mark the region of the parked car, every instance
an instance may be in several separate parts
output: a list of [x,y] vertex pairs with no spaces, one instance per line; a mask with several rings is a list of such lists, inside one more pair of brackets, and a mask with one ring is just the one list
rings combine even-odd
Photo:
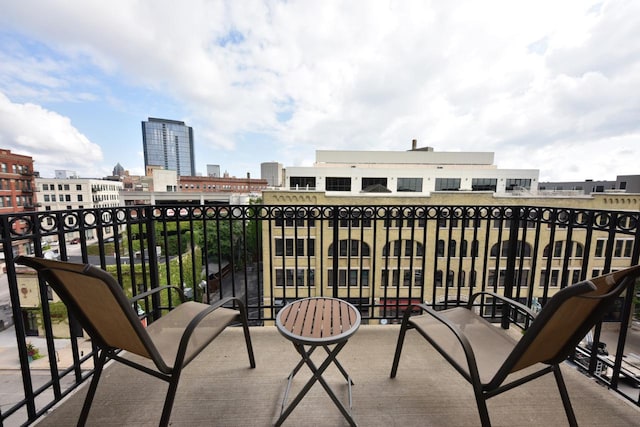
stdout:
[[78,237],[74,238],[70,241],[70,244],[79,244],[80,242],[80,238]]

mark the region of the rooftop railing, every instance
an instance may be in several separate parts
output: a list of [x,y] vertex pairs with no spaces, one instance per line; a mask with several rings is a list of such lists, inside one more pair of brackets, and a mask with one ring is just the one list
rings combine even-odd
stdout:
[[[184,289],[189,298],[209,303],[231,295],[244,299],[252,325],[272,324],[279,308],[293,300],[309,296],[330,296],[346,299],[358,307],[364,323],[397,323],[410,304],[424,301],[442,309],[465,303],[473,292],[487,289],[518,300],[529,306],[545,303],[557,290],[588,278],[636,264],[640,257],[640,214],[636,212],[523,206],[385,206],[159,205],[21,213],[0,216],[1,234],[24,393],[24,397],[1,412],[2,421],[23,411],[26,421],[35,420],[91,375],[93,352],[83,353],[77,343],[83,332],[42,280],[12,262],[16,255],[25,254],[93,264],[113,273],[130,297],[160,285],[175,285]],[[638,391],[626,392],[640,383],[624,356],[631,352],[626,341],[635,317],[634,290],[629,290],[604,320],[618,327],[617,342],[607,342],[612,358],[604,355],[600,325],[587,337],[573,360],[580,368],[638,404]],[[30,335],[46,338],[46,354],[56,354],[54,338],[69,337],[73,361],[70,367],[60,368],[55,357],[48,357],[49,380],[34,387],[27,346]],[[490,300],[475,308],[483,315],[503,327],[522,320],[513,313],[503,312],[498,302]],[[152,322],[172,301],[148,301],[137,307],[143,322]]]

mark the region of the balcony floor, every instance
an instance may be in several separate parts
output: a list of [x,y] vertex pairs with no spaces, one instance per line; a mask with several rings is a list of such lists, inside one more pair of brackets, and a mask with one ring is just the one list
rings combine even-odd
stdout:
[[[437,354],[428,343],[414,332],[408,334],[397,378],[390,380],[389,375],[399,327],[395,326],[362,326],[345,347],[338,358],[353,379],[353,412],[356,422],[362,426],[479,426],[479,418],[470,385]],[[257,365],[256,369],[249,369],[241,328],[229,328],[183,372],[171,418],[172,426],[218,425],[231,426],[272,426],[277,419],[289,372],[299,359],[292,345],[278,333],[275,327],[254,327],[251,331]],[[158,423],[167,386],[161,381],[120,364],[113,364],[104,371],[89,418],[88,425],[121,425],[154,426]],[[489,412],[494,426],[555,426],[568,425],[552,374],[488,400]],[[639,409],[575,370],[566,364],[563,370],[578,422],[582,426],[604,426],[637,425],[640,415]],[[283,425],[343,426],[348,424],[320,385],[316,383]],[[75,425],[88,384],[84,384],[77,392],[72,394],[38,422],[38,426]],[[336,369],[332,367],[324,374],[329,383],[346,402],[347,385]],[[309,371],[304,367],[295,378],[290,396],[294,396],[308,378]]]

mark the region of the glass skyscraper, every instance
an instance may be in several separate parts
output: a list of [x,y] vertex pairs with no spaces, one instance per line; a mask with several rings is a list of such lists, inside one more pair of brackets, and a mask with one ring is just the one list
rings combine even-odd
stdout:
[[145,167],[152,166],[161,166],[167,170],[175,170],[178,176],[195,176],[194,146],[193,131],[191,127],[185,125],[185,123],[180,121],[152,118],[148,118],[148,121],[142,123],[143,144]]

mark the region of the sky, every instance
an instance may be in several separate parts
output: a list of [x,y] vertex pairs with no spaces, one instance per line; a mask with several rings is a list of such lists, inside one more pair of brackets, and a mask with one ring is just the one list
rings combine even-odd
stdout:
[[110,176],[117,162],[132,174],[144,174],[141,122],[153,117],[183,121],[194,130],[196,171],[206,175],[206,164],[216,164],[233,176],[260,176],[260,163],[275,161],[287,166],[312,166],[316,150],[409,150],[413,139],[438,151],[494,151],[496,166],[506,169],[539,169],[541,181],[616,180],[616,176],[640,173],[640,1],[540,0],[505,1],[421,0],[282,1],[148,0],[0,0],[0,147],[33,157],[41,177],[53,177],[55,169],[74,170],[82,177]]

